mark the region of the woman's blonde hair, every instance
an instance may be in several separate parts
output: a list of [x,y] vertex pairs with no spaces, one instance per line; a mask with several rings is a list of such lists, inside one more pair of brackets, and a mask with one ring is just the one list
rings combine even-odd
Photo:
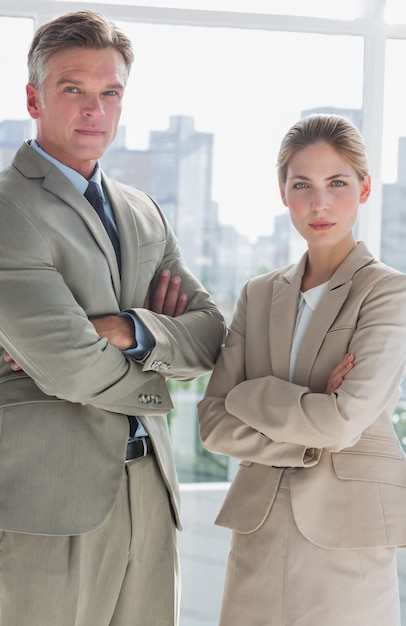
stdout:
[[328,114],[313,114],[299,121],[291,127],[282,140],[277,160],[278,182],[286,182],[288,164],[294,155],[308,146],[321,142],[327,143],[344,159],[351,165],[361,181],[368,173],[368,163],[365,145],[362,135],[354,124],[346,118],[338,115]]
[[99,49],[99,50],[111,47],[121,53],[124,59],[126,68],[126,78],[128,78],[134,57],[131,41],[123,32],[101,15],[89,10],[84,10],[66,14],[51,21],[39,27],[35,34],[28,53],[28,82],[41,92],[48,73],[48,62],[51,55],[59,50],[67,48]]

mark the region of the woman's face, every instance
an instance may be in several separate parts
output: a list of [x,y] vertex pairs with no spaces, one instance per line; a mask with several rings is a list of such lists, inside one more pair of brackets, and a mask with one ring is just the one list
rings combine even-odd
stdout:
[[280,191],[283,202],[289,209],[292,222],[295,227],[308,243],[309,248],[344,246],[354,242],[353,228],[357,218],[359,204],[366,202],[370,193],[370,177],[366,175],[362,182],[352,166],[333,148],[325,142],[319,142],[302,149],[293,156],[288,164],[286,181],[280,184]]

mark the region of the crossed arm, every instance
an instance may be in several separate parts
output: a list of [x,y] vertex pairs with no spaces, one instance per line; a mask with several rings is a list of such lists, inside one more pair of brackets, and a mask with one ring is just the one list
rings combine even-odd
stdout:
[[[144,303],[144,308],[159,314],[175,317],[181,315],[185,312],[188,302],[188,295],[181,292],[181,278],[177,276],[171,276],[170,270],[166,269],[161,271],[155,290],[151,291],[151,284],[148,289]],[[133,347],[136,340],[134,333],[134,326],[129,318],[115,315],[108,315],[90,320],[99,335],[121,350],[126,350]],[[347,354],[344,358],[330,374],[324,394],[330,395],[340,387],[346,375],[354,367],[354,355]],[[5,352],[4,359],[13,371],[20,371],[20,367],[9,354]]]
[[[148,309],[156,313],[168,316],[175,317],[184,313],[186,309],[188,301],[188,294],[180,293],[181,285],[181,278],[178,276],[172,276],[169,270],[165,269],[161,271],[156,287],[152,293],[150,285],[144,302],[144,308]],[[121,317],[114,314],[90,320],[100,336],[107,339],[109,343],[115,346],[121,350],[126,350],[135,346],[136,338],[134,332],[134,325],[128,317]]]
[[[161,271],[156,287],[152,293],[151,286],[148,289],[144,303],[144,308],[148,309],[156,313],[174,317],[181,315],[185,312],[188,302],[188,298],[187,294],[181,292],[181,278],[178,276],[172,276],[168,268]],[[108,342],[121,350],[126,350],[135,346],[136,340],[134,329],[134,325],[128,317],[122,317],[115,315],[109,315],[96,318],[90,320],[99,335],[104,338],[107,338]],[[5,352],[4,359],[10,366],[13,371],[18,371],[22,369],[11,356],[11,355]]]

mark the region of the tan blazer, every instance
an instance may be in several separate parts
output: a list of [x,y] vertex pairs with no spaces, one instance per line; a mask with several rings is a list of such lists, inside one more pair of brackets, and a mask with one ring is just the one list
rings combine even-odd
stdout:
[[[86,532],[100,526],[114,507],[122,477],[128,431],[127,415],[140,415],[149,432],[178,523],[179,493],[168,433],[166,414],[172,407],[164,378],[190,379],[211,370],[223,337],[224,327],[222,316],[205,290],[184,264],[174,236],[159,208],[143,193],[103,178],[116,218],[120,236],[122,263],[121,279],[112,245],[95,212],[60,171],[34,151],[27,142],[19,149],[12,166],[0,174],[0,529],[44,534],[73,534]],[[134,308],[157,342],[143,365],[130,359],[97,335],[87,317],[117,312]],[[182,289],[189,293],[188,313],[176,318],[167,318],[142,308],[148,285],[163,267],[182,277]],[[12,373],[2,359],[4,350],[10,352],[25,372]]]
[[[291,496],[294,516],[301,533],[315,544],[329,548],[392,546],[406,543],[406,461],[391,423],[391,416],[399,396],[399,386],[405,372],[406,352],[406,276],[374,260],[364,244],[360,242],[335,273],[313,317],[298,354],[293,382],[288,382],[290,354],[302,276],[305,268],[306,254],[298,264],[251,280],[243,289],[228,336],[199,409],[201,436],[206,448],[242,459],[216,523],[248,534],[260,527],[270,512],[284,466],[290,467]],[[329,395],[323,393],[330,373],[347,352],[355,354],[355,366],[336,393]]]

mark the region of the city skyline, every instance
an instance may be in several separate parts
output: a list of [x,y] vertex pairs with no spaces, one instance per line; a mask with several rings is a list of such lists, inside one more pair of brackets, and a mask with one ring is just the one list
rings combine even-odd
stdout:
[[[213,199],[218,205],[220,222],[233,226],[254,241],[258,236],[272,233],[274,216],[285,211],[279,196],[275,165],[278,147],[283,135],[300,116],[300,110],[331,103],[348,108],[362,108],[362,38],[259,31],[126,23],[117,23],[133,41],[135,57],[124,100],[122,124],[127,126],[128,149],[146,149],[150,130],[166,130],[171,115],[194,116],[196,130],[214,134],[213,179]],[[0,53],[5,58],[13,58],[13,73],[5,67],[0,68],[0,79],[15,96],[0,104],[0,119],[25,118],[26,53],[31,36],[29,20],[13,20],[1,21]],[[349,88],[344,91],[331,70],[332,59],[341,58],[344,47],[352,59],[345,76]],[[296,61],[290,53],[292,49],[300,49],[303,68],[318,65],[317,73],[298,70]],[[320,45],[326,54],[320,55]],[[284,64],[277,62],[283,56]]]
[[[212,133],[214,138],[212,198],[218,205],[220,223],[232,225],[253,242],[261,235],[273,234],[273,218],[286,212],[279,195],[275,163],[280,142],[287,129],[299,118],[302,110],[328,105],[349,109],[362,109],[363,42],[361,37],[315,35],[302,33],[268,32],[230,29],[123,23],[118,25],[132,38],[136,57],[125,95],[122,123],[127,129],[127,149],[146,149],[151,130],[165,130],[172,115],[193,116],[197,131]],[[13,72],[5,62],[0,68],[0,79],[12,97],[4,98],[0,104],[0,119],[26,119],[25,91],[26,75],[26,54],[34,26],[29,18],[0,18],[0,53],[3,58],[13,58]],[[383,136],[382,177],[383,183],[396,181],[398,137],[406,135],[406,94],[398,90],[398,78],[404,42],[392,41],[388,44],[386,93],[386,120]],[[300,50],[300,65],[297,55],[290,55],[291,50]]]

